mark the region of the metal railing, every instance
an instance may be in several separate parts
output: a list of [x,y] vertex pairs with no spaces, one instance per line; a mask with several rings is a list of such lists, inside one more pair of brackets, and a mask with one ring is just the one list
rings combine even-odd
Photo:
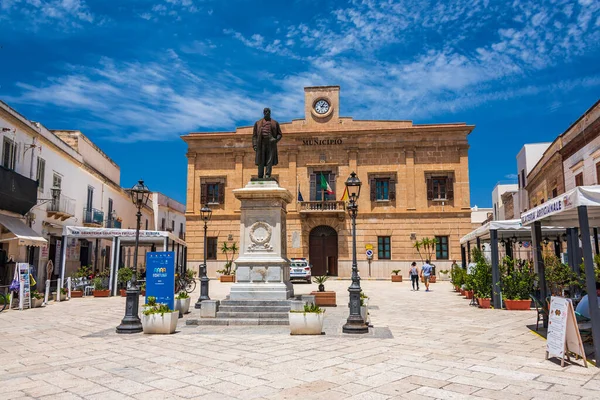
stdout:
[[122,227],[122,222],[116,219],[110,219],[106,221],[106,228],[121,229]]
[[93,209],[84,208],[83,223],[86,224],[94,224],[102,226],[104,221],[104,212],[96,209],[91,208]]
[[62,194],[60,194],[57,198],[48,203],[47,208],[47,212],[50,212],[66,214],[71,216],[75,215],[76,204],[75,200],[68,197]]
[[347,209],[344,201],[329,200],[331,201],[308,201],[300,202],[300,211],[338,211],[343,212]]

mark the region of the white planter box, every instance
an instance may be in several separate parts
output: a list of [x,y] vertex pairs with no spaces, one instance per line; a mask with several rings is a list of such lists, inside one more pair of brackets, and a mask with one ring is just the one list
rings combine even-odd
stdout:
[[368,306],[364,305],[366,306],[361,306],[360,310],[361,314],[361,316],[365,322],[366,324],[368,321]]
[[320,313],[289,312],[289,316],[290,330],[292,335],[319,335],[323,332],[324,315],[324,311]]
[[439,279],[442,281],[449,281],[450,279],[449,273],[444,274],[442,273],[439,274]]
[[[63,301],[67,301],[67,294],[62,294],[60,295],[60,299],[61,303]],[[53,295],[54,295],[54,299],[57,300],[57,292],[54,292]]]
[[179,310],[179,317],[181,317],[189,312],[189,310],[191,298],[187,297],[189,298],[183,299],[175,299],[175,310]]
[[178,319],[179,311],[175,311],[161,315],[160,313],[147,315],[142,314],[141,317],[142,325],[143,329],[143,333],[148,334],[171,334],[175,332],[177,324]]
[[31,304],[32,308],[36,308],[41,307],[44,301],[44,299],[39,299],[31,298]]

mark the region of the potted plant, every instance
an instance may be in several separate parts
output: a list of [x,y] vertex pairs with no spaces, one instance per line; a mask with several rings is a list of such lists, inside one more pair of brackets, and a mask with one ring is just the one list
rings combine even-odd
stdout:
[[361,289],[360,296],[361,316],[366,323],[369,315],[368,310],[368,305],[369,297],[365,295],[363,291]]
[[398,274],[402,271],[400,270],[392,270],[392,273],[395,274],[391,276],[391,281],[394,282],[402,282],[402,275],[400,275]]
[[144,305],[141,319],[143,331],[146,334],[171,334],[175,332],[179,315],[179,311],[171,310],[166,304],[160,303],[156,303],[156,298],[150,295],[147,299],[147,304]]
[[229,246],[227,242],[223,242],[221,249],[221,253],[225,254],[227,260],[225,265],[223,269],[216,271],[221,274],[219,277],[220,282],[235,282],[235,274],[232,270],[233,262],[236,252],[239,250],[235,242],[230,246]]
[[531,300],[529,296],[533,293],[536,277],[535,273],[532,271],[529,263],[525,262],[520,265],[515,265],[514,261],[506,256],[503,260],[501,281],[502,297],[507,310],[529,310],[531,305]]
[[440,279],[443,281],[449,280],[449,270],[441,270],[439,271],[440,275]]
[[117,274],[117,278],[118,282],[121,286],[120,293],[122,297],[126,297],[126,289],[128,282],[130,282],[133,276],[133,269],[132,269],[128,267],[124,267],[120,269],[119,269]]
[[42,306],[44,301],[44,296],[36,290],[32,290],[30,296],[31,294],[31,308],[37,308]]
[[183,315],[188,313],[189,312],[190,302],[191,300],[188,294],[184,291],[180,291],[175,298],[175,308],[179,313],[179,317],[183,317]]
[[332,291],[325,291],[324,283],[329,279],[329,276],[324,275],[322,276],[313,276],[313,282],[318,284],[318,290],[310,293],[315,296],[315,306],[337,306],[336,297],[336,292]]
[[92,283],[94,287],[93,293],[93,297],[109,297],[110,293],[103,277],[99,276],[96,276],[92,281]]
[[289,315],[290,335],[318,335],[322,334],[324,321],[324,313],[325,311],[315,304],[312,303],[304,305],[304,311],[290,311]]
[[568,265],[563,263],[554,255],[547,255],[544,259],[546,281],[550,290],[552,295],[565,297],[565,290],[568,290],[572,286],[579,288],[582,286],[582,282],[578,276]]
[[146,294],[146,282],[143,282],[141,286],[140,287],[140,294],[143,296],[147,295]]
[[455,288],[455,291],[460,292],[462,287],[464,284],[466,280],[466,276],[467,276],[466,272],[463,268],[457,267],[458,268],[453,268],[451,272],[451,281]]
[[492,274],[491,267],[485,259],[481,250],[474,248],[472,254],[476,265],[474,266],[471,274],[474,293],[477,299],[480,308],[490,308],[492,291]]

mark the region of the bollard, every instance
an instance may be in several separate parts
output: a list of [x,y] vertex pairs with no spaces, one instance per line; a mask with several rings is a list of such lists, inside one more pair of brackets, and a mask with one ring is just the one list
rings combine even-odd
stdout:
[[46,280],[45,293],[44,302],[43,304],[44,306],[48,304],[50,291],[50,280]]
[[68,295],[67,299],[71,300],[71,277],[68,277],[67,280]]

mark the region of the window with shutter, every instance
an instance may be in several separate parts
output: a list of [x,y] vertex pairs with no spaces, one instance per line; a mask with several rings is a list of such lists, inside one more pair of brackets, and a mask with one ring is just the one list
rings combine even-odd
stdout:
[[44,187],[45,169],[45,160],[39,157],[38,156],[37,163],[37,170],[36,179],[38,182],[38,190],[43,191]]
[[394,201],[396,200],[396,183],[394,179],[391,179],[389,182],[389,200]]
[[200,205],[203,206],[207,204],[207,185],[206,183],[202,183],[201,186],[201,196]]
[[220,204],[224,204],[225,186],[225,184],[223,183],[219,183],[218,186],[218,203]]
[[447,199],[449,200],[453,200],[454,196],[454,192],[453,179],[452,177],[448,177],[447,180]]
[[333,194],[328,195],[327,193],[325,199],[327,200],[331,200],[335,201],[336,199],[336,177],[335,173],[329,173],[327,177],[328,181],[329,184],[333,193]]
[[370,196],[370,201],[373,202],[377,200],[377,194],[376,179],[373,178],[369,180]]
[[313,172],[311,175],[310,173],[310,201],[316,201],[317,199],[317,185],[316,181],[317,181],[315,172],[314,174]]
[[427,187],[427,199],[429,200],[433,200],[434,198],[433,179],[432,177],[428,177],[426,181]]

